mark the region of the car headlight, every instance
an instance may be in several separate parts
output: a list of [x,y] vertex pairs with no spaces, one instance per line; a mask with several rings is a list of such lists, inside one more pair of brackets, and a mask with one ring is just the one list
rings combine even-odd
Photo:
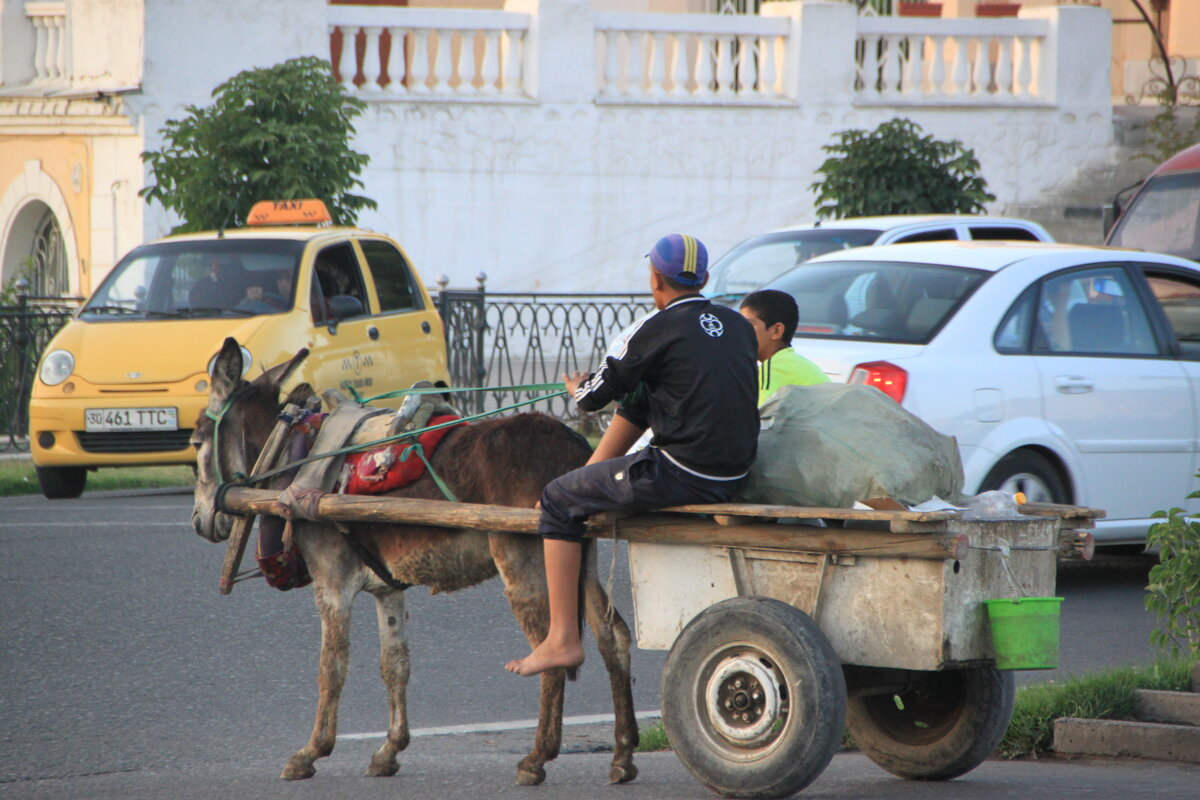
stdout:
[[[242,361],[242,370],[241,374],[243,378],[248,372],[253,363],[250,351],[245,346],[240,346]],[[207,368],[208,375],[212,376],[218,354],[213,356],[208,363]]]
[[66,350],[55,350],[47,355],[43,361],[39,373],[40,380],[47,386],[56,386],[62,383],[72,374],[74,367],[74,356]]

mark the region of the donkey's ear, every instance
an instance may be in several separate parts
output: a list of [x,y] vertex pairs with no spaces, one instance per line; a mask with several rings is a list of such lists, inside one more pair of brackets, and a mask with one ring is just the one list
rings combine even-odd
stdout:
[[278,396],[280,387],[292,373],[306,358],[309,353],[308,348],[303,348],[288,361],[277,365],[265,371],[262,375],[255,379],[255,383],[270,387],[274,395]]
[[218,404],[223,403],[240,384],[243,371],[243,357],[241,347],[233,337],[227,337],[214,362],[212,378],[212,388],[210,394],[210,402]]

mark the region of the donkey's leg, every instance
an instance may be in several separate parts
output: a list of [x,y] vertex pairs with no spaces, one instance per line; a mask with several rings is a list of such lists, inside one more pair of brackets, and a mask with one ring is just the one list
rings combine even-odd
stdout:
[[[517,621],[533,648],[540,643],[548,633],[549,611],[544,569],[540,556],[541,541],[532,537],[493,534],[490,538],[493,559],[506,586],[505,592]],[[564,669],[554,668],[540,673],[540,705],[538,726],[532,751],[518,765],[516,779],[518,785],[538,785],[545,780],[544,764],[558,756],[561,746],[563,705],[566,673]]]
[[349,629],[352,601],[355,590],[345,585],[339,588],[314,582],[314,595],[322,622],[322,642],[318,678],[319,697],[315,722],[308,743],[291,757],[280,777],[291,780],[309,778],[315,774],[314,761],[330,754],[335,745],[338,706],[345,679],[349,657]]
[[625,783],[635,779],[639,771],[633,763],[633,753],[639,742],[639,734],[632,698],[630,657],[631,635],[626,623],[614,607],[610,607],[609,599],[598,579],[595,555],[596,548],[592,546],[584,570],[584,610],[587,622],[594,635],[609,677],[615,712],[615,747],[609,775],[610,783]]
[[409,650],[405,634],[405,599],[403,591],[392,591],[375,598],[381,649],[380,654],[380,671],[388,693],[389,720],[386,740],[374,754],[367,772],[367,776],[392,776],[399,770],[396,754],[408,746],[410,739],[406,708],[406,688],[410,672]]

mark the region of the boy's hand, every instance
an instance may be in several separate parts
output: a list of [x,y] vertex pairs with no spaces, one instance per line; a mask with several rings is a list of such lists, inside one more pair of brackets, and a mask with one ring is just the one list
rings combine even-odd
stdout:
[[588,373],[580,372],[576,372],[570,375],[563,373],[562,378],[568,393],[573,397],[579,386],[583,383],[590,377]]

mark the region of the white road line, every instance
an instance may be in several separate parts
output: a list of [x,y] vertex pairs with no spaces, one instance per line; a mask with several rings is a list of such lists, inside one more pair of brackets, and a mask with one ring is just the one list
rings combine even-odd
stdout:
[[[409,735],[416,737],[501,732],[536,728],[538,723],[536,719],[502,722],[480,723],[412,729]],[[599,714],[564,717],[562,721],[564,726],[615,722],[615,716],[611,714]],[[336,737],[340,740],[361,740],[385,738],[386,732],[342,734]],[[661,710],[637,712],[636,719],[656,719],[661,717]]]

